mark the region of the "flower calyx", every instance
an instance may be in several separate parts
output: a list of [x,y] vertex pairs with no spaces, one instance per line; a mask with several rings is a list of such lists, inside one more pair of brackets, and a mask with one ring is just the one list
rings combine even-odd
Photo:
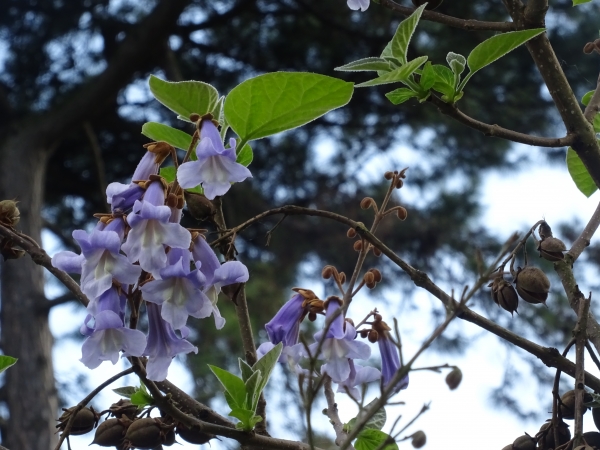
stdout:
[[304,310],[304,315],[308,314],[308,319],[312,322],[316,320],[318,314],[324,314],[325,308],[325,303],[322,299],[321,301],[312,290],[296,287],[291,289],[301,295],[304,299],[301,306]]
[[544,272],[538,268],[531,266],[526,266],[524,269],[519,267],[515,278],[516,290],[521,298],[529,303],[535,304],[544,303],[546,302],[550,288],[550,282]]
[[216,209],[212,202],[203,194],[194,193],[184,190],[184,197],[189,212],[192,217],[200,222],[206,221],[210,221],[212,222],[216,213]]
[[501,276],[494,278],[494,281],[487,286],[492,288],[491,295],[494,302],[502,308],[511,313],[517,312],[518,304],[518,297],[514,287]]

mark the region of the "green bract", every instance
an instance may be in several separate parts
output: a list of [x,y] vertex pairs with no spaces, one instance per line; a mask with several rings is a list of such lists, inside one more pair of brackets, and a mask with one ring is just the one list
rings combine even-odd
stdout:
[[323,115],[329,111],[345,105],[351,98],[353,91],[353,84],[327,76],[310,73],[301,73],[277,72],[258,76],[248,80],[235,87],[224,101],[224,115],[228,124],[240,137],[243,143],[251,140],[258,139],[303,125]]

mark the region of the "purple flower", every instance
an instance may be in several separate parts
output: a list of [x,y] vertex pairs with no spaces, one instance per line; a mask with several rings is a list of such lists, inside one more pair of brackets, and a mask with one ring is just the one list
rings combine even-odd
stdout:
[[367,344],[355,340],[357,334],[353,325],[344,320],[343,314],[338,314],[337,311],[340,310],[342,303],[340,299],[336,297],[330,297],[326,303],[326,320],[331,323],[324,337],[322,330],[314,335],[316,342],[309,347],[311,354],[315,353],[319,346],[319,342],[323,340],[319,356],[323,359],[327,361],[321,368],[321,372],[330,376],[335,383],[342,383],[348,379],[350,375],[350,359],[369,359],[371,351]]
[[[382,364],[382,389],[387,388],[397,371],[401,368],[398,353],[398,349],[394,343],[389,338],[388,331],[378,326],[378,344],[381,356]],[[409,380],[408,374],[396,384],[393,391],[395,393],[407,388]]]
[[375,368],[362,366],[354,363],[352,359],[349,360],[350,370],[350,374],[347,380],[338,384],[337,392],[347,393],[356,400],[359,402],[362,396],[361,389],[360,391],[357,386],[381,379],[381,372]]
[[370,2],[370,0],[347,0],[347,4],[350,9],[355,10],[359,10],[359,9],[364,12],[368,9]]
[[252,176],[250,171],[244,166],[236,162],[235,138],[230,140],[230,148],[225,148],[220,135],[214,123],[210,120],[203,120],[201,127],[201,139],[196,149],[197,161],[189,161],[179,166],[177,173],[177,179],[181,187],[185,189],[192,188],[202,183],[205,195],[210,201],[217,196],[224,195],[230,188],[232,182],[240,182]]
[[285,347],[292,346],[298,343],[300,323],[306,313],[303,307],[303,303],[305,299],[302,295],[298,293],[287,302],[283,306],[269,322],[265,326],[270,342],[275,345],[282,341]]
[[94,318],[95,324],[89,327],[88,322],[93,318],[89,314],[81,328],[81,333],[88,336],[83,345],[81,362],[91,369],[95,369],[104,361],[111,361],[114,365],[118,361],[120,351],[124,351],[125,356],[142,356],[146,343],[146,337],[140,330],[134,330],[124,327],[123,322],[119,315],[113,311],[109,310],[105,310],[98,313]]
[[146,303],[148,315],[149,327],[147,346],[142,354],[149,357],[146,369],[148,379],[156,381],[163,381],[167,376],[169,367],[173,357],[181,353],[188,353],[192,352],[197,353],[198,349],[186,340],[178,337],[169,323],[165,321],[161,318],[161,306],[151,303]]
[[138,279],[141,273],[141,268],[130,263],[124,256],[119,253],[124,232],[124,222],[120,219],[115,219],[105,226],[101,223],[89,234],[83,230],[73,230],[73,237],[79,244],[82,250],[82,255],[77,255],[71,252],[61,252],[53,257],[53,265],[64,270],[76,273],[81,273],[81,289],[92,301],[111,288],[114,279],[121,283],[134,284]]
[[127,301],[126,297],[124,293],[127,289],[128,285],[117,286],[113,284],[113,286],[98,297],[94,299],[91,299],[87,307],[87,310],[90,315],[95,316],[102,311],[109,310],[117,313],[122,320],[124,320],[126,303]]
[[149,186],[141,201],[136,201],[132,212],[126,217],[131,229],[127,237],[127,241],[121,247],[131,263],[139,261],[141,268],[158,278],[160,269],[164,268],[168,262],[164,246],[187,249],[191,241],[191,234],[178,223],[170,223],[171,209],[164,205],[165,194],[162,184],[158,181],[153,181]]
[[168,255],[169,265],[159,271],[161,279],[148,282],[140,288],[146,301],[162,305],[162,318],[169,323],[175,329],[180,329],[184,327],[189,315],[198,318],[208,317],[213,311],[212,303],[202,290],[207,280],[198,269],[190,270],[191,255],[187,249],[180,249],[172,248]]

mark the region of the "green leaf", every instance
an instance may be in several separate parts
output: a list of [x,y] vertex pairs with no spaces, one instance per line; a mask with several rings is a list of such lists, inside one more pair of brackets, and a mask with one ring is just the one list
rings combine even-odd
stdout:
[[[241,407],[244,405],[246,394],[246,388],[242,379],[227,371],[218,367],[212,365],[208,365],[211,370],[223,386],[235,406]],[[228,401],[229,405],[233,408],[232,404]]]
[[430,61],[428,61],[423,68],[419,82],[420,85],[423,90],[427,91],[432,88],[435,83],[436,79],[436,72],[433,67]]
[[255,363],[251,368],[255,371],[261,371],[262,378],[260,381],[258,389],[258,396],[260,394],[266,385],[275,366],[281,354],[284,345],[280,342]]
[[237,155],[236,162],[243,165],[247,167],[252,161],[253,159],[253,153],[252,149],[248,143],[246,143]]
[[579,157],[573,149],[570,146],[567,151],[566,161],[569,174],[577,187],[586,197],[589,197],[598,189],[592,178]]
[[593,1],[591,0],[573,0],[573,6],[575,6],[587,3]]
[[593,126],[596,133],[600,133],[600,113],[596,113],[593,120]]
[[[387,419],[386,411],[384,407],[382,407],[370,418],[364,426],[363,429],[370,429],[381,430],[385,423]],[[353,428],[357,420],[361,418],[365,412],[371,408],[374,403],[378,401],[377,397],[368,404],[363,407],[355,418],[351,419],[348,423],[344,425],[344,429],[348,432]]]
[[162,141],[166,142],[174,147],[182,149],[187,151],[192,141],[192,136],[182,131],[160,123],[154,122],[148,122],[143,125],[142,130],[142,134],[155,141]]
[[16,363],[18,359],[10,356],[4,355],[0,355],[0,373],[4,372],[7,369],[12,366]]
[[415,59],[402,66],[375,79],[355,85],[358,87],[367,87],[404,81],[416,70],[427,61],[428,57],[426,55]]
[[466,58],[462,55],[451,52],[450,51],[447,55],[446,59],[453,73],[459,76],[464,71],[466,63]]
[[137,406],[142,407],[149,405],[153,405],[154,401],[153,397],[149,394],[144,384],[142,383],[135,393],[132,394],[130,398],[132,404]]
[[587,106],[589,103],[595,91],[593,90],[588,92],[582,97],[581,102],[584,106]]
[[245,383],[247,396],[246,399],[245,407],[255,412],[258,402],[261,393],[257,391],[260,385],[262,379],[262,375],[260,371],[256,371]]
[[221,124],[223,124],[223,108],[225,97],[226,96],[221,96],[218,100],[214,108],[211,112],[214,118],[215,119]]
[[492,63],[532,38],[546,31],[544,28],[533,29],[503,33],[494,36],[486,40],[475,47],[468,56],[467,61],[471,74]]
[[436,79],[433,86],[433,89],[449,97],[453,97],[455,91],[454,84],[454,74],[451,69],[445,66],[441,65],[433,65],[432,67],[436,75]]
[[353,84],[331,77],[310,73],[276,72],[258,76],[245,81],[233,89],[225,100],[224,113],[227,122],[243,141],[247,141],[264,137],[303,125],[323,115],[329,111],[344,105],[351,99],[353,91]]
[[[356,450],[374,450],[379,449],[382,444],[390,437],[388,434],[376,429],[365,429],[361,431],[356,440],[354,446]],[[388,444],[381,448],[381,450],[398,450],[398,446],[396,442],[392,441],[392,442]]]
[[179,115],[184,119],[189,118],[192,113],[203,115],[214,110],[217,104],[218,98],[218,92],[212,85],[198,81],[168,82],[151,75],[149,81],[149,86],[152,93],[159,102],[171,110]]
[[385,47],[381,55],[382,58],[387,57],[392,57],[398,60],[402,66],[407,63],[407,49],[413,34],[420,19],[422,13],[426,5],[423,5],[418,8],[408,17],[400,23],[391,41]]
[[254,371],[251,366],[247,363],[242,358],[238,358],[239,362],[239,365],[242,376],[242,380],[245,382],[253,375]]
[[253,411],[248,410],[241,408],[237,408],[230,411],[229,415],[236,418],[240,420],[240,423],[236,424],[236,428],[245,430],[246,431],[251,431],[258,422],[262,421],[262,418],[259,416],[255,416]]
[[384,95],[395,105],[397,105],[405,102],[411,98],[419,96],[414,91],[408,88],[399,88]]
[[131,396],[135,393],[137,389],[133,386],[126,386],[128,387],[124,387],[113,389],[113,392],[117,393],[119,395],[127,398],[131,398]]
[[170,183],[174,181],[176,177],[176,168],[173,166],[164,166],[166,167],[161,167],[159,172],[160,176],[164,178],[168,183]]
[[374,57],[369,57],[363,59],[357,60],[340,67],[335,68],[334,70],[339,71],[347,71],[351,72],[364,71],[382,71],[386,72],[391,70],[390,62],[386,59]]

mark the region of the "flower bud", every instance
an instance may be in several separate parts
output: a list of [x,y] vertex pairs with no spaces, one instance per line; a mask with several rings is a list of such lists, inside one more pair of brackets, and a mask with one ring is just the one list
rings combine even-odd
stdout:
[[325,279],[329,279],[333,276],[335,272],[335,268],[334,267],[330,265],[327,265],[323,268],[322,273],[322,278]]
[[111,418],[106,420],[99,425],[95,433],[94,439],[91,444],[94,444],[105,447],[119,446],[124,442],[125,427],[119,419],[115,418]]
[[369,333],[370,330],[366,329],[362,329],[361,331],[360,329],[360,335],[363,339],[368,337]]
[[586,54],[590,54],[594,51],[595,47],[593,42],[588,42],[584,45],[583,52]]
[[426,434],[422,431],[420,430],[416,432],[410,437],[412,438],[411,443],[414,448],[419,448],[423,447],[426,443]]
[[13,200],[2,200],[0,203],[0,223],[6,226],[11,227],[15,227],[18,223],[20,219],[20,212],[16,205],[18,204]]
[[382,253],[380,249],[376,247],[372,247],[372,249],[374,256],[379,257],[380,257]]
[[373,272],[375,282],[378,283],[382,281],[382,276],[381,271],[375,268],[373,268],[369,270],[372,274]]
[[363,279],[366,284],[373,283],[375,282],[375,277],[373,273],[369,271],[365,273]]
[[368,338],[369,342],[374,343],[376,343],[378,340],[378,333],[377,331],[372,329],[368,333]]
[[564,253],[567,249],[565,245],[561,240],[554,237],[547,237],[542,240],[539,244],[537,249],[540,253],[540,256],[545,259],[552,262],[559,261],[564,259]]
[[445,381],[448,386],[450,390],[455,390],[460,384],[462,380],[462,371],[457,367],[455,367],[452,371],[448,373],[445,379]]
[[357,234],[355,229],[353,228],[349,228],[346,234],[348,238],[354,238],[356,235]]
[[368,209],[377,203],[370,197],[366,197],[361,200],[360,205],[361,209],[365,209],[364,210]]
[[[407,217],[407,211],[403,206],[402,208],[401,206],[396,209],[396,214],[398,218],[402,221],[404,221]],[[401,181],[400,179],[399,181]]]
[[363,248],[363,244],[361,240],[356,240],[353,245],[353,249],[356,251],[361,251]]
[[402,188],[404,183],[402,179],[401,180],[399,177],[394,186],[396,189],[400,189]]
[[392,171],[386,171],[384,174],[384,178],[387,180],[391,180],[393,178],[394,174]]
[[375,315],[374,313],[374,317],[373,315],[375,321],[377,322],[381,322],[382,320],[382,315],[377,313]]
[[516,289],[520,297],[524,300],[532,304],[545,303],[550,289],[550,282],[544,272],[537,268],[532,266],[527,266],[524,268],[519,270],[516,277]]

